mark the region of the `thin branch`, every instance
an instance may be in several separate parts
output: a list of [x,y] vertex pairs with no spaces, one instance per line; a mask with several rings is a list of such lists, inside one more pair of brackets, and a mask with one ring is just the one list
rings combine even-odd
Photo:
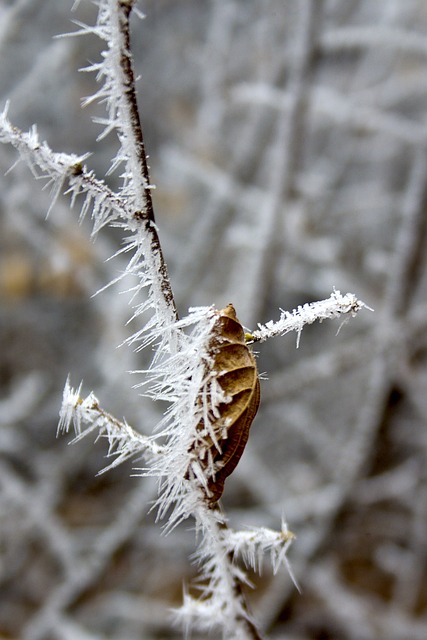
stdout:
[[297,347],[303,327],[316,321],[322,322],[323,320],[337,318],[343,315],[347,315],[354,316],[363,308],[371,309],[361,301],[353,294],[349,293],[342,295],[339,290],[335,290],[328,299],[316,302],[304,304],[291,312],[283,311],[278,322],[270,321],[266,325],[259,324],[256,330],[247,334],[247,338],[248,342],[262,342],[277,335],[284,335],[291,331],[296,331],[298,336],[297,341]]
[[156,227],[153,222],[132,208],[132,204],[124,195],[115,193],[89,169],[83,164],[88,156],[54,152],[46,143],[40,141],[35,126],[27,134],[11,124],[7,116],[8,104],[0,116],[0,142],[14,146],[36,177],[45,180],[51,189],[51,202],[50,211],[68,182],[67,192],[71,197],[72,205],[82,193],[86,195],[81,210],[81,218],[90,211],[94,222],[93,235],[97,234],[101,228],[108,224],[114,226],[118,224],[132,234],[126,241],[125,251],[134,250],[134,256],[125,272],[118,279],[133,273],[140,281],[139,290],[148,285],[152,294],[148,301],[140,306],[138,314],[151,306],[155,309],[156,321],[159,325],[168,325],[176,319],[176,309],[170,283],[159,240]]
[[58,433],[68,432],[72,422],[76,435],[75,442],[95,431],[97,434],[97,438],[105,436],[108,440],[109,446],[108,456],[116,455],[116,459],[99,473],[102,473],[137,455],[159,456],[164,452],[163,447],[159,446],[154,440],[137,432],[125,421],[119,420],[101,408],[98,400],[93,393],[83,399],[80,394],[81,386],[74,391],[67,380],[64,391],[58,428]]
[[289,570],[289,565],[287,561],[286,554],[295,536],[292,532],[288,530],[286,523],[282,522],[281,531],[277,532],[267,528],[254,528],[247,531],[236,531],[228,530],[225,538],[229,545],[230,551],[241,554],[246,565],[251,567],[256,571],[260,572],[264,553],[270,551],[273,570],[275,574],[284,562]]
[[262,636],[252,619],[242,587],[247,581],[246,576],[234,562],[235,551],[232,547],[233,533],[229,529],[224,516],[219,509],[209,509],[202,496],[194,511],[197,529],[201,529],[203,534],[201,544],[194,558],[201,564],[200,572],[202,578],[208,578],[207,584],[202,587],[203,597],[196,600],[185,592],[183,606],[176,612],[180,619],[184,620],[187,624],[191,621],[201,630],[209,630],[215,627],[222,629],[224,637],[249,640],[262,640]]
[[178,316],[168,273],[155,223],[149,171],[137,101],[130,41],[130,15],[134,4],[134,0],[110,0],[111,20],[112,28],[116,31],[118,48],[117,53],[114,47],[116,37],[111,42],[112,54],[118,56],[117,77],[120,84],[118,88],[120,97],[119,122],[123,122],[123,131],[126,142],[126,151],[130,153],[129,161],[133,188],[135,192],[135,204],[139,206],[134,218],[140,220],[150,236],[153,255],[158,255],[159,261],[159,278],[162,295],[170,312],[170,320],[176,320]]
[[151,191],[152,186],[150,182],[149,170],[145,148],[142,125],[140,119],[138,108],[130,40],[130,26],[129,22],[134,0],[120,0],[117,4],[118,9],[117,13],[112,12],[112,17],[117,19],[117,28],[119,39],[119,57],[121,73],[119,79],[122,85],[122,104],[127,116],[122,125],[130,129],[127,133],[128,143],[132,151],[131,161],[133,165],[134,173],[143,177],[142,181],[136,180],[133,186],[137,192],[143,191],[136,199],[145,203],[142,212],[143,217],[155,222]]
[[[144,257],[148,269],[153,277],[151,283],[154,290],[158,296],[155,308],[158,316],[157,321],[164,325],[176,320],[178,316],[167,268],[164,258],[154,218],[150,179],[142,128],[138,110],[132,57],[130,47],[130,16],[135,4],[133,0],[101,0],[99,4],[99,11],[96,27],[91,27],[78,23],[83,29],[71,35],[82,35],[93,33],[107,43],[101,62],[90,65],[82,70],[97,72],[97,79],[102,81],[102,85],[95,94],[85,100],[84,105],[96,101],[106,105],[107,117],[94,119],[106,126],[100,138],[115,130],[119,139],[120,147],[110,169],[110,173],[124,164],[124,169],[121,175],[123,183],[119,193],[132,215],[128,220],[133,231],[136,225],[142,234],[148,236],[149,242]],[[160,299],[164,304],[157,304]]]

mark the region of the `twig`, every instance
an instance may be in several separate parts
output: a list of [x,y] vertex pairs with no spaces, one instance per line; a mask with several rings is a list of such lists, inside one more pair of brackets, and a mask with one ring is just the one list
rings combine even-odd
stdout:
[[311,303],[307,303],[294,309],[292,313],[283,310],[280,318],[277,322],[271,321],[264,325],[259,324],[257,329],[247,335],[248,342],[262,342],[277,335],[284,335],[291,331],[297,331],[297,347],[303,327],[316,321],[321,321],[327,319],[337,318],[343,315],[347,315],[354,316],[363,308],[371,309],[361,301],[353,294],[349,293],[342,295],[339,290],[334,290],[329,299]]
[[121,83],[121,115],[124,116],[123,121],[124,134],[127,140],[130,153],[129,159],[135,193],[135,202],[138,206],[138,210],[134,214],[135,220],[140,221],[150,237],[153,254],[159,256],[159,275],[161,291],[164,299],[171,312],[171,320],[176,320],[178,316],[167,268],[164,258],[155,222],[149,171],[143,136],[143,131],[139,115],[135,86],[135,80],[131,52],[129,19],[134,4],[134,0],[120,0],[119,2],[113,1],[112,8],[117,5],[117,13],[112,9],[112,25],[117,29],[118,50],[116,54],[121,72],[118,76]]

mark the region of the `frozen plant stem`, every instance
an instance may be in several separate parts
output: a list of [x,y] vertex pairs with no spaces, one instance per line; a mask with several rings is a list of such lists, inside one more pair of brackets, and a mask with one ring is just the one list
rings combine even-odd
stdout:
[[119,36],[119,50],[121,78],[123,89],[123,99],[124,107],[127,112],[126,117],[130,131],[127,133],[127,137],[133,147],[132,160],[133,171],[136,178],[139,173],[143,180],[135,182],[135,187],[141,189],[141,193],[136,196],[141,204],[141,218],[155,222],[151,191],[149,171],[145,149],[142,127],[139,114],[136,95],[134,74],[131,56],[129,18],[134,2],[122,0],[118,3],[117,22],[117,32]]
[[[242,586],[245,576],[234,563],[234,551],[227,551],[227,540],[230,533],[224,517],[218,509],[209,514],[204,508],[195,512],[196,521],[204,527],[204,539],[198,554],[198,558],[210,572],[210,579],[204,594],[214,615],[222,618],[221,625],[228,637],[252,640],[262,640],[260,633],[252,619],[248,609]],[[197,614],[201,617],[206,613],[203,604],[198,613],[199,602],[188,599],[183,608],[183,612],[188,604],[190,617]]]
[[170,308],[172,316],[176,320],[178,316],[166,264],[164,258],[155,222],[149,171],[137,101],[130,40],[130,16],[135,0],[120,0],[117,4],[117,14],[112,10],[112,18],[117,18],[118,50],[119,63],[118,68],[118,76],[122,85],[123,106],[121,113],[124,122],[125,134],[130,146],[130,165],[136,191],[136,204],[140,206],[134,214],[135,219],[144,224],[150,237],[153,254],[159,256],[159,273],[160,285],[166,305]]
[[[100,63],[89,66],[85,71],[96,71],[99,79],[104,79],[104,84],[95,95],[86,100],[86,105],[94,100],[105,101],[108,113],[107,119],[100,120],[106,127],[100,137],[105,137],[111,130],[116,130],[120,143],[120,149],[112,164],[111,171],[124,163],[122,194],[132,206],[131,227],[137,226],[149,237],[150,253],[156,263],[153,267],[157,273],[152,282],[163,300],[164,311],[170,323],[177,319],[177,312],[167,268],[162,251],[155,221],[151,192],[152,188],[137,101],[130,38],[130,16],[135,3],[131,0],[102,0],[99,4],[98,24],[95,31],[107,44],[104,60]],[[84,27],[80,33],[86,33],[88,29]]]
[[339,290],[334,290],[329,298],[324,300],[311,303],[307,303],[290,312],[282,310],[280,318],[277,322],[270,321],[264,325],[259,324],[257,329],[247,335],[248,342],[262,342],[270,338],[280,335],[284,335],[291,331],[297,331],[297,347],[299,344],[300,336],[304,325],[311,324],[316,321],[321,322],[326,319],[333,319],[342,316],[346,316],[345,321],[351,316],[354,316],[363,308],[373,310],[360,300],[353,294],[349,293],[342,295]]

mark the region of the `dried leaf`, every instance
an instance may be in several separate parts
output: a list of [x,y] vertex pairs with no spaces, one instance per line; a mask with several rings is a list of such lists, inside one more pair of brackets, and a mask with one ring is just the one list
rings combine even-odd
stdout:
[[211,422],[214,432],[214,438],[206,435],[208,431],[202,420],[198,428],[199,433],[203,433],[203,445],[200,449],[199,461],[208,473],[207,499],[212,504],[218,501],[223,492],[225,479],[233,472],[242,455],[248,439],[250,427],[257,412],[260,400],[260,388],[255,357],[246,343],[244,329],[237,318],[234,306],[230,303],[227,307],[218,312],[218,319],[214,326],[210,350],[213,363],[212,368],[216,375],[216,380],[229,400],[218,405],[218,415]]

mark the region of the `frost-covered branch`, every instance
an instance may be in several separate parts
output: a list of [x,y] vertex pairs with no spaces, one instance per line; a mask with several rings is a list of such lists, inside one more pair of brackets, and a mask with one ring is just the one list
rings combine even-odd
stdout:
[[269,552],[274,573],[278,571],[282,564],[285,564],[288,570],[292,575],[286,555],[289,548],[296,536],[288,529],[286,524],[283,520],[280,532],[265,528],[254,528],[247,531],[238,531],[228,530],[225,536],[225,540],[229,547],[229,551],[235,554],[241,555],[246,565],[256,571],[260,572],[265,552]]
[[353,317],[363,308],[370,308],[353,294],[349,293],[342,295],[339,290],[334,290],[330,297],[324,300],[305,304],[290,312],[282,310],[279,321],[270,321],[264,325],[258,323],[258,328],[247,335],[248,342],[262,342],[277,335],[284,335],[291,331],[297,331],[297,347],[299,343],[300,336],[304,326],[317,321],[321,322],[326,319],[332,319],[347,315]]
[[72,154],[54,152],[46,142],[41,142],[35,126],[28,132],[23,132],[8,121],[7,108],[0,115],[0,142],[11,145],[17,149],[21,157],[31,169],[36,178],[45,180],[51,191],[52,202],[50,210],[61,192],[65,190],[71,197],[73,205],[81,194],[84,198],[81,210],[81,218],[90,212],[94,223],[93,234],[97,233],[106,225],[120,227],[128,234],[124,241],[125,245],[121,252],[132,253],[127,269],[116,280],[120,280],[129,275],[135,276],[139,283],[133,290],[133,300],[145,289],[148,289],[148,296],[136,306],[135,315],[140,315],[148,309],[154,310],[152,325],[168,325],[177,317],[173,300],[170,296],[170,285],[167,274],[162,267],[164,262],[156,229],[154,223],[141,217],[140,212],[133,209],[124,195],[115,193],[101,180],[83,164],[88,155],[79,156]]
[[7,106],[0,117],[0,141],[15,147],[37,177],[46,179],[52,191],[52,206],[66,185],[74,203],[79,194],[86,196],[82,208],[82,216],[90,210],[94,223],[94,233],[98,231],[106,224],[121,227],[127,235],[123,251],[134,253],[123,277],[130,274],[138,278],[139,284],[134,290],[133,300],[144,289],[148,288],[148,298],[137,306],[135,315],[140,315],[149,308],[154,310],[153,323],[163,326],[171,324],[178,317],[168,273],[155,223],[150,190],[149,174],[141,126],[138,113],[131,56],[130,52],[129,17],[133,2],[113,0],[100,0],[98,19],[96,27],[84,27],[79,33],[94,33],[107,42],[107,49],[101,62],[86,69],[98,71],[98,79],[105,81],[100,90],[89,100],[99,100],[107,104],[108,113],[104,134],[117,129],[120,147],[111,170],[124,165],[122,189],[116,195],[83,164],[89,155],[79,156],[74,154],[54,153],[45,142],[40,142],[35,126],[29,133],[24,133],[12,125],[7,118]]
[[[140,436],[124,422],[118,421],[100,408],[97,400],[92,394],[84,400],[66,384],[60,427],[66,430],[73,420],[77,435],[81,438],[83,422],[89,425],[85,433],[96,431],[108,437],[111,452],[118,456],[112,467],[135,455],[146,454],[147,466],[139,470],[141,475],[158,476],[160,483],[159,496],[155,504],[159,518],[168,518],[164,529],[169,532],[181,522],[192,516],[201,541],[195,557],[199,564],[200,578],[204,585],[201,599],[195,599],[186,593],[183,607],[179,614],[187,623],[191,621],[203,630],[219,627],[227,638],[261,638],[251,618],[241,587],[248,581],[245,574],[235,563],[235,558],[241,555],[246,564],[256,570],[260,569],[263,555],[269,552],[274,572],[284,563],[294,581],[286,555],[294,537],[283,522],[280,533],[264,528],[243,532],[231,531],[221,510],[209,497],[221,472],[215,461],[215,452],[219,451],[221,460],[223,436],[218,430],[222,415],[232,406],[233,396],[226,395],[220,381],[229,363],[220,355],[221,367],[216,367],[217,358],[232,333],[230,322],[234,322],[234,310],[229,308],[219,312],[210,306],[192,309],[188,316],[175,323],[174,334],[180,332],[180,350],[168,354],[166,346],[159,348],[158,359],[149,370],[134,373],[145,377],[139,385],[153,400],[168,402],[168,409],[156,429],[156,438],[161,438],[162,446],[158,446],[154,438]],[[346,313],[354,315],[364,305],[354,296],[334,292],[329,300],[311,304],[291,314],[284,313],[282,323],[273,323],[263,339],[292,329],[301,331],[303,325],[318,319],[333,318]],[[161,345],[160,329],[152,328],[151,338]],[[232,380],[235,385],[238,369],[232,369]],[[220,329],[219,342],[212,342]],[[224,429],[230,429],[229,422],[224,422]]]
[[202,631],[221,630],[223,638],[238,640],[262,640],[261,634],[253,620],[248,608],[242,589],[242,584],[248,584],[248,580],[245,574],[234,562],[234,549],[231,542],[233,534],[228,528],[223,515],[219,510],[208,509],[201,503],[194,513],[197,528],[202,530],[202,539],[194,559],[200,564],[200,572],[202,597],[198,599],[193,598],[190,594],[185,593],[183,606],[176,612],[187,627],[190,623]]
[[86,104],[95,101],[105,103],[108,115],[106,119],[96,119],[106,127],[100,137],[104,137],[112,131],[116,130],[120,143],[119,151],[113,161],[110,172],[124,166],[121,175],[123,182],[120,193],[132,210],[134,219],[149,237],[151,254],[156,258],[157,281],[159,286],[159,297],[164,300],[163,318],[171,321],[177,318],[176,308],[166,265],[163,256],[155,222],[151,192],[152,186],[150,179],[142,127],[139,116],[130,41],[130,15],[135,4],[134,0],[100,0],[97,23],[95,27],[84,26],[78,34],[93,33],[106,42],[106,49],[103,53],[101,62],[88,66],[83,70],[96,72],[98,81],[102,81],[102,86],[94,95],[86,99]]
[[27,133],[12,125],[8,118],[9,103],[0,115],[0,142],[11,145],[16,148],[22,158],[27,164],[35,177],[46,180],[48,185],[51,189],[52,200],[51,209],[67,181],[73,175],[82,171],[82,164],[89,154],[78,156],[74,154],[56,153],[52,151],[46,142],[41,142],[35,126]]
[[162,454],[163,450],[154,440],[137,432],[125,421],[121,421],[102,409],[96,396],[92,393],[85,398],[80,397],[81,386],[76,390],[72,389],[68,379],[64,390],[58,429],[58,433],[68,433],[72,423],[76,436],[74,443],[93,432],[97,433],[97,438],[106,437],[109,445],[108,456],[116,456],[113,462],[105,468],[103,472],[108,470],[137,455],[146,455],[157,456]]
[[35,126],[27,133],[14,126],[8,118],[8,112],[9,104],[0,115],[0,142],[12,145],[19,153],[37,179],[45,180],[47,186],[51,188],[51,194],[52,200],[50,209],[52,209],[57,198],[64,189],[70,194],[73,204],[79,194],[85,195],[85,200],[82,206],[81,214],[83,218],[90,210],[94,223],[94,235],[107,224],[111,224],[132,219],[132,213],[125,200],[116,194],[101,180],[97,179],[94,173],[83,164],[89,154],[80,156],[53,151],[45,141],[40,141],[37,130]]
[[[220,312],[211,307],[197,307],[171,328],[154,328],[144,337],[157,343],[157,358],[149,370],[133,372],[144,379],[136,385],[154,400],[167,402],[169,408],[155,429],[156,437],[147,438],[139,435],[124,422],[120,422],[101,409],[93,393],[84,400],[67,383],[59,428],[66,431],[72,421],[78,438],[95,431],[108,437],[111,452],[117,456],[113,466],[135,455],[143,455],[147,465],[140,470],[140,475],[158,477],[160,485],[156,506],[159,518],[167,519],[165,531],[169,532],[181,522],[192,517],[201,540],[196,557],[204,586],[202,598],[196,601],[187,594],[180,614],[188,623],[191,619],[202,629],[221,628],[226,638],[261,638],[247,608],[241,586],[247,582],[245,574],[234,562],[239,554],[249,567],[260,570],[262,555],[269,552],[274,572],[284,563],[292,576],[286,555],[293,537],[283,522],[280,533],[264,528],[243,532],[231,531],[221,510],[217,505],[216,484],[220,481],[225,463],[235,465],[227,452],[228,441],[240,434],[240,427],[232,433],[233,402],[238,399],[239,415],[244,416],[241,392],[233,397],[233,388],[237,384],[240,368],[244,364],[244,377],[250,372],[243,359],[244,333],[235,316],[234,308],[230,305]],[[262,335],[262,339],[294,329],[301,332],[303,325],[318,319],[333,318],[345,313],[354,315],[364,305],[354,296],[334,292],[329,300],[307,305],[291,314],[283,312],[282,322],[272,324]],[[160,337],[163,331],[180,335],[179,350],[171,353]],[[236,325],[241,331],[242,343],[231,341]],[[229,360],[227,345],[232,346],[231,354],[239,346],[238,355]],[[237,445],[236,454],[240,457],[246,441]],[[231,376],[226,386],[222,386],[229,367]]]
[[[228,638],[261,638],[248,610],[242,587],[247,581],[245,574],[235,563],[234,558],[244,547],[258,547],[258,556],[264,548],[270,551],[276,567],[283,561],[288,547],[283,532],[274,537],[258,533],[245,544],[240,537],[235,539],[228,529],[225,517],[221,510],[210,498],[212,482],[216,481],[222,470],[215,460],[216,450],[220,453],[224,435],[218,432],[218,422],[222,415],[232,404],[232,396],[227,397],[219,382],[222,371],[218,372],[213,366],[213,361],[218,352],[213,349],[213,344],[222,345],[221,339],[213,343],[219,327],[224,327],[224,335],[229,335],[233,316],[223,315],[211,307],[201,307],[192,310],[188,316],[176,323],[175,331],[181,330],[180,350],[164,358],[160,352],[159,360],[148,371],[135,373],[144,375],[143,388],[147,386],[145,393],[157,401],[167,401],[169,406],[164,418],[157,427],[156,439],[140,436],[124,422],[119,421],[101,409],[95,396],[91,394],[85,399],[67,383],[61,412],[60,429],[67,431],[72,421],[78,438],[94,431],[107,437],[110,445],[110,452],[118,456],[110,468],[135,455],[144,455],[147,465],[140,471],[141,475],[157,476],[160,481],[160,493],[156,503],[159,518],[167,518],[165,530],[169,531],[186,518],[193,517],[201,540],[196,558],[199,564],[201,578],[205,584],[202,599],[195,601],[187,595],[180,615],[188,622],[192,620],[202,628],[218,628]],[[163,441],[162,447],[156,444],[157,437]],[[232,369],[232,380],[237,372]],[[244,333],[241,327],[242,339],[244,345]]]
[[[261,570],[262,556],[269,551],[275,573],[283,563],[286,567],[296,585],[286,555],[295,535],[288,530],[284,521],[280,532],[276,532],[266,528],[254,529],[250,531],[234,531],[228,527],[220,512],[210,512],[197,511],[196,522],[201,523],[204,529],[204,536],[195,557],[201,566],[201,577],[207,580],[202,592],[202,598],[196,600],[186,593],[180,616],[193,621],[200,630],[209,630],[216,627],[222,629],[225,638],[251,638],[258,639],[262,637],[249,612],[240,586],[248,583],[247,575],[234,562],[240,554],[246,565],[257,571]],[[217,516],[216,521],[212,516]]]
[[93,95],[85,99],[84,105],[96,102],[106,105],[107,118],[96,118],[96,122],[105,126],[100,138],[104,137],[115,130],[120,142],[120,147],[109,172],[123,166],[121,194],[131,201],[134,209],[142,212],[143,216],[155,222],[152,204],[150,178],[136,96],[133,63],[130,46],[130,33],[129,20],[131,11],[135,4],[133,0],[100,0],[97,24],[93,27],[79,23],[82,29],[72,35],[94,34],[106,43],[106,47],[102,54],[102,61],[84,67],[83,71],[96,73],[101,86]]

